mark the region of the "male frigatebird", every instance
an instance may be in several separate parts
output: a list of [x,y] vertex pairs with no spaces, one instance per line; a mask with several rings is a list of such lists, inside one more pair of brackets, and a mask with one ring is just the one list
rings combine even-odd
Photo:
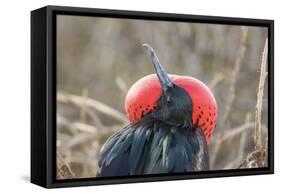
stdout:
[[217,114],[217,107],[215,98],[209,88],[203,83],[197,79],[189,76],[168,75],[157,57],[155,52],[151,46],[144,44],[145,47],[152,61],[156,74],[152,74],[144,77],[137,81],[130,89],[127,94],[125,102],[125,108],[130,124],[112,135],[101,148],[98,164],[98,169],[97,176],[101,177],[106,176],[123,176],[149,174],[171,173],[209,170],[209,166],[208,143],[216,124]]

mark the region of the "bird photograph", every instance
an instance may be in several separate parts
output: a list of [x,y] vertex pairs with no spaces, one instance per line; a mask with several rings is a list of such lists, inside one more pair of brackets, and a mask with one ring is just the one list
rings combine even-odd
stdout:
[[140,20],[85,16],[59,15],[57,19],[57,70],[56,157],[56,179],[94,178],[99,177],[125,177],[139,175],[176,174],[250,168],[262,168],[268,166],[268,85],[267,74],[268,30],[264,27],[151,20]]

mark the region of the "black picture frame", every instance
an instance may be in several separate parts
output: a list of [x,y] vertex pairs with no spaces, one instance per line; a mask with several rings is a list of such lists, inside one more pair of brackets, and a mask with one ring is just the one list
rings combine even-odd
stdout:
[[[160,13],[129,11],[71,7],[51,6],[47,6],[31,12],[31,182],[38,185],[48,188],[96,185],[109,184],[132,183],[138,182],[161,181],[202,178],[223,177],[249,175],[270,174],[274,173],[274,20],[269,20],[206,16]],[[216,24],[224,24],[254,26],[260,26],[268,28],[268,54],[268,73],[269,87],[268,94],[270,102],[268,114],[269,134],[268,138],[269,142],[268,147],[268,168],[224,170],[220,170],[204,172],[193,172],[186,174],[182,173],[170,175],[152,175],[108,178],[89,178],[61,180],[56,180],[56,17],[58,14],[65,15],[75,15],[103,17],[126,18],[152,20],[177,21]]]

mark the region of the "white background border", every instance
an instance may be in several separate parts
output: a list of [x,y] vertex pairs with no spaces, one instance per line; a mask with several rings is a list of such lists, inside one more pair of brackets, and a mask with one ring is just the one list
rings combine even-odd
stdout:
[[[171,194],[186,193],[203,193],[211,192],[232,194],[233,193],[270,193],[280,189],[279,185],[281,180],[280,169],[280,149],[281,145],[279,140],[280,134],[280,124],[278,121],[278,115],[281,115],[281,105],[280,107],[281,92],[278,88],[278,83],[281,82],[280,69],[280,39],[281,29],[280,25],[281,17],[280,5],[278,5],[278,0],[257,1],[235,0],[228,1],[222,0],[202,1],[204,0],[184,1],[176,0],[164,2],[165,1],[141,0],[137,1],[129,0],[124,1],[120,0],[105,0],[101,1],[89,0],[82,0],[79,2],[70,2],[66,0],[54,1],[32,0],[20,1],[9,0],[1,2],[0,21],[0,63],[1,67],[0,76],[0,118],[0,193],[44,193],[48,192],[71,193],[79,193],[83,194],[90,193],[107,193],[111,192],[124,194],[128,193],[132,194],[141,193],[167,193]],[[275,131],[275,175],[266,175],[224,178],[219,178],[192,180],[118,185],[73,188],[50,190],[46,190],[29,183],[30,159],[30,11],[46,5],[56,5],[101,8],[131,10],[165,12],[204,15],[273,19],[275,20],[275,83],[276,87],[275,94],[275,112],[276,118]]]

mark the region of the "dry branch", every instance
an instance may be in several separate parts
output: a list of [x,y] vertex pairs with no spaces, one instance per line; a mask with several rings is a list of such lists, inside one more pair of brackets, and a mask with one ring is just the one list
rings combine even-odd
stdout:
[[75,176],[68,164],[63,158],[60,154],[57,154],[57,175],[56,173],[57,179],[68,179],[75,178]]
[[60,153],[64,153],[68,150],[77,145],[80,144],[94,140],[97,138],[98,132],[96,128],[96,127],[79,122],[71,122],[61,116],[58,115],[57,118],[57,125],[60,127],[64,127],[69,129],[82,131],[83,132],[76,135],[72,138],[65,142],[60,146],[59,145],[58,149]]
[[209,87],[211,91],[224,79],[224,75],[220,73],[218,73],[215,77],[214,75],[214,79],[210,81],[209,85],[207,86]]
[[85,111],[91,118],[94,122],[94,123],[97,127],[99,129],[103,131],[107,131],[108,129],[102,122],[101,120],[95,112],[94,110],[90,110],[89,108],[86,108]]
[[120,129],[122,126],[119,125],[115,126],[116,125],[112,126],[106,127],[111,130],[102,131],[98,131],[96,127],[91,125],[86,124],[81,122],[71,122],[59,115],[57,117],[57,123],[58,127],[64,127],[73,131],[78,131],[76,130],[82,131],[68,140],[58,147],[58,149],[60,153],[64,153],[67,151],[80,144],[84,144],[91,141],[99,141],[99,139],[105,136],[107,136],[113,133],[116,129]]
[[253,129],[254,127],[254,123],[252,122],[247,122],[249,123],[244,123],[244,124],[235,128],[227,130],[230,132],[228,132],[224,135],[222,136],[220,140],[221,142],[226,140],[229,139],[230,139],[237,136],[238,135],[239,135],[244,132],[250,129]]
[[115,80],[115,82],[118,87],[123,94],[126,94],[128,91],[128,87],[126,83],[122,78],[123,77],[117,76]]
[[71,122],[59,115],[57,117],[57,126],[59,127],[63,127],[74,130],[78,130],[83,132],[94,133],[96,134],[97,132],[97,128],[94,126],[90,125],[80,122]]
[[232,74],[230,78],[230,85],[228,94],[226,98],[225,109],[221,122],[221,127],[224,127],[226,120],[228,117],[231,111],[232,106],[235,96],[236,84],[240,70],[243,58],[244,58],[246,50],[246,43],[248,31],[248,28],[246,27],[241,27],[241,31],[242,35],[240,41],[240,46],[237,53],[235,61],[234,68],[232,72]]
[[251,153],[247,155],[246,159],[237,167],[239,168],[256,168],[265,167],[266,165],[267,158],[266,157],[266,150],[264,149],[259,149],[261,150],[256,150]]
[[86,120],[86,115],[87,115],[94,121],[94,125],[96,125],[98,129],[103,130],[107,130],[105,126],[102,123],[100,119],[93,109],[91,110],[86,104],[88,96],[88,91],[87,89],[83,89],[82,94],[84,100],[82,105],[81,107],[77,106],[80,108],[80,118],[82,122],[85,122]]
[[[253,122],[248,122],[246,123],[245,123],[237,127],[230,129],[225,130],[227,131],[229,131],[224,134],[224,135],[219,138],[220,137],[215,138],[217,137],[213,138],[218,140],[217,141],[216,143],[220,143],[229,139],[231,139],[241,134],[242,133],[247,131],[248,130],[253,130],[255,126],[255,123]],[[263,125],[261,125],[262,131],[265,132],[267,131],[267,127]]]
[[86,112],[85,110],[87,106],[86,104],[86,100],[85,99],[89,98],[88,97],[88,91],[85,87],[82,91],[82,95],[84,100],[83,100],[82,105],[80,109],[80,120],[83,122],[87,121],[86,120]]
[[[238,153],[238,155],[235,161],[235,166],[236,166],[241,163],[239,162],[242,161],[245,156],[245,148],[247,140],[247,135],[248,135],[247,131],[243,133],[242,132],[240,139]],[[250,122],[251,118],[251,114],[249,111],[246,115],[245,122],[246,123]]]
[[[244,130],[246,131],[241,132],[240,141],[239,140],[239,145],[237,153],[238,153],[234,160],[228,164],[228,165],[223,168],[225,169],[233,169],[233,168],[238,166],[244,158],[245,156],[245,148],[247,141],[247,136],[249,131],[248,130]],[[250,122],[251,118],[251,114],[249,111],[246,115],[245,120],[245,124]]]
[[260,150],[262,148],[261,141],[261,116],[262,108],[263,94],[265,81],[267,74],[266,69],[267,59],[268,47],[268,43],[267,39],[266,39],[263,53],[262,58],[260,74],[259,86],[258,87],[257,101],[255,113],[255,140],[256,150]]
[[[216,139],[215,145],[221,145],[224,141],[231,140],[236,137],[240,135],[241,135],[240,143],[242,144],[240,148],[238,149],[243,150],[241,149],[245,147],[246,140],[246,134],[251,131],[254,130],[255,130],[255,123],[253,122],[248,122],[250,121],[246,119],[245,123],[241,125],[231,129],[227,129],[226,131],[227,131],[224,135],[217,137],[213,138]],[[240,163],[242,159],[240,158],[228,164],[223,168],[226,169],[230,169],[234,167],[237,167],[237,163],[241,164]],[[261,125],[262,133],[265,134],[267,133],[267,126],[263,125]],[[241,154],[240,150],[238,153]]]
[[[263,95],[265,80],[267,75],[266,68],[267,63],[268,45],[268,40],[266,39],[262,57],[260,75],[257,97],[257,102],[255,112],[255,150],[249,154],[248,154],[246,158],[239,166],[239,168],[254,168],[265,167],[267,164],[267,148],[263,148],[261,139],[262,133],[261,115],[262,111],[262,107]],[[264,146],[267,147],[267,145]]]
[[[227,94],[224,112],[219,127],[222,130],[225,126],[226,121],[231,111],[231,110],[235,96],[235,91],[238,74],[239,74],[241,65],[246,51],[246,43],[248,32],[248,28],[246,27],[241,27],[241,33],[240,46],[239,46],[235,60],[234,68],[232,72],[232,74],[230,78],[230,84],[228,94]],[[216,143],[214,147],[214,151],[211,158],[211,166],[213,166],[218,154],[220,146],[220,141],[218,142]],[[220,136],[222,136],[222,132],[220,131],[218,136],[219,136],[218,140],[220,140]]]
[[97,138],[97,134],[93,133],[95,134],[83,133],[81,133],[77,135],[66,142],[59,147],[59,151],[63,153],[77,145],[84,143],[86,143],[92,141]]
[[71,103],[77,106],[83,106],[83,104],[86,104],[87,106],[92,108],[115,119],[123,123],[127,123],[128,121],[126,116],[117,110],[116,110],[109,106],[101,102],[90,98],[86,98],[79,96],[71,94],[68,94],[64,92],[58,92],[57,95],[57,101],[63,103]]

